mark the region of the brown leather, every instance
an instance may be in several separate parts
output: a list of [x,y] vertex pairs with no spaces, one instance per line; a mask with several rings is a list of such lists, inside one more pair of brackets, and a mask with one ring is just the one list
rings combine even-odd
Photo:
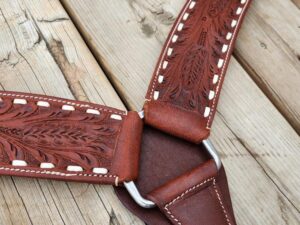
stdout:
[[156,68],[146,96],[146,102],[144,107],[145,113],[145,122],[150,125],[180,138],[198,143],[209,136],[211,125],[215,114],[220,92],[238,31],[251,0],[188,0],[183,8],[170,33],[165,44]]
[[[148,91],[144,108],[146,125],[143,133],[143,123],[136,112],[127,112],[89,103],[31,94],[11,92],[0,92],[0,174],[85,182],[113,184],[117,186],[120,182],[135,180],[142,195],[156,203],[157,207],[149,210],[138,207],[123,188],[118,188],[117,193],[122,202],[135,214],[150,225],[192,225],[196,224],[217,225],[235,225],[225,172],[223,167],[218,171],[214,162],[209,157],[204,146],[200,143],[209,136],[211,126],[222,85],[238,30],[251,0],[188,0],[173,27],[162,52]],[[139,164],[140,148],[142,150],[140,167]],[[45,168],[50,166],[55,168]]]
[[130,210],[149,225],[192,225],[196,224],[217,225],[236,225],[231,204],[225,172],[223,167],[218,172],[213,161],[209,160],[204,147],[191,143],[200,143],[209,136],[211,127],[224,78],[239,28],[251,0],[188,0],[184,6],[169,35],[165,44],[148,90],[144,107],[146,128],[144,130],[142,146],[140,173],[136,184],[142,195],[156,203],[157,207],[151,210],[143,209],[135,204],[124,189],[120,188],[116,189],[118,196],[125,205]]
[[235,220],[233,214],[231,204],[228,200],[230,199],[228,194],[224,199],[221,189],[222,191],[224,184],[220,189],[219,180],[217,184],[217,170],[213,161],[208,161],[208,162],[173,180],[148,194],[148,198],[154,201],[170,220],[175,224],[184,224],[195,225],[199,224],[214,225],[222,225],[235,224]]
[[[39,95],[11,92],[0,92],[0,174],[44,178],[50,178],[60,180],[113,184],[117,186],[119,182],[132,180],[137,177],[140,145],[143,123],[136,112],[127,112],[95,104]],[[67,166],[80,166],[84,171],[69,171]],[[51,163],[55,168],[41,168],[41,163]],[[12,164],[16,159],[26,163],[22,166]],[[92,171],[96,168],[106,168],[108,172]]]
[[[208,178],[212,178],[216,180],[216,186],[227,215],[230,219],[230,224],[235,225],[234,218],[224,167],[217,173],[214,165],[202,144],[198,145],[173,136],[151,127],[145,125],[143,134],[139,174],[136,184],[141,193],[144,197],[155,201],[159,207],[151,209],[145,209],[138,206],[129,195],[125,188],[121,187],[116,188],[116,192],[119,198],[128,209],[149,225],[165,225],[178,224],[170,218],[168,213],[164,209],[164,204],[175,197],[184,193],[189,189],[196,185],[201,183]],[[186,198],[181,199],[170,207],[172,213],[176,213],[180,219],[185,215],[193,220],[195,224],[221,225],[225,224],[228,225],[225,214],[219,201],[213,183],[213,179],[202,186],[198,187],[187,195]],[[202,220],[206,220],[206,223],[195,223]],[[190,201],[190,197],[197,200],[195,201]],[[182,225],[190,225],[190,223],[182,223]],[[180,208],[182,203],[186,208]],[[177,210],[182,212],[182,214],[177,214]],[[159,199],[157,194],[162,194]],[[162,192],[166,189],[166,193]]]

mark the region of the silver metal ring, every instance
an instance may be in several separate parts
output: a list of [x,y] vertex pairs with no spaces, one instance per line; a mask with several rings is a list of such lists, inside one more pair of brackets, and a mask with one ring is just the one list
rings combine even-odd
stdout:
[[[151,201],[146,199],[141,195],[134,182],[132,181],[128,182],[124,182],[124,185],[127,190],[131,196],[135,201],[138,205],[144,208],[153,208],[157,205],[155,203]],[[218,170],[220,170],[220,169],[222,165],[221,160],[216,150],[212,144],[208,139],[207,139],[203,141],[203,144],[210,155],[213,159],[215,163]]]

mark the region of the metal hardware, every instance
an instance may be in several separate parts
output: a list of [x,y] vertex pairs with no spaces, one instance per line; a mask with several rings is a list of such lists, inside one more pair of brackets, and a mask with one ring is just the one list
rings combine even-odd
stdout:
[[133,181],[129,181],[131,182],[124,182],[124,185],[127,190],[131,196],[135,201],[138,205],[144,208],[152,208],[156,206],[157,205],[153,202],[142,197],[135,184]]
[[202,142],[206,149],[209,153],[210,155],[213,159],[215,163],[218,170],[220,170],[220,169],[222,165],[221,159],[220,158],[216,150],[211,142],[207,139]]
[[144,110],[143,110],[139,112],[138,113],[139,116],[142,120],[144,117]]
[[[157,205],[155,203],[142,197],[133,180],[129,182],[124,182],[124,185],[127,190],[131,196],[135,201],[138,205],[144,208],[153,208]],[[203,141],[204,148],[205,147],[210,155],[213,159],[215,163],[218,170],[220,169],[222,165],[221,160],[216,150],[212,144],[208,139],[207,139]]]

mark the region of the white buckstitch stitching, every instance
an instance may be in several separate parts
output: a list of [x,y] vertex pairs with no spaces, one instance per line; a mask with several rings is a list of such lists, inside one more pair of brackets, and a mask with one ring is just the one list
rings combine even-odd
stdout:
[[95,109],[106,112],[113,113],[121,115],[125,115],[128,113],[126,112],[119,112],[111,110],[110,110],[103,108],[95,107],[91,107],[91,106],[87,104],[83,104],[71,102],[64,100],[51,98],[45,97],[43,97],[31,95],[16,94],[10,93],[0,93],[0,96],[20,97],[32,99],[39,100],[46,100],[50,101],[55,102],[72,105],[75,106],[82,108],[88,108]]
[[182,225],[182,224],[172,213],[169,209],[168,207],[173,204],[178,200],[184,197],[185,195],[194,190],[197,188],[198,188],[210,181],[215,180],[215,178],[211,178],[207,179],[199,184],[196,185],[188,189],[180,195],[175,198],[170,202],[166,204],[164,208],[166,211],[170,216],[178,225]]
[[[222,63],[222,70],[221,75],[218,81],[218,84],[216,88],[216,92],[215,97],[210,101],[213,101],[213,104],[211,108],[212,109],[209,114],[209,117],[207,121],[206,129],[210,129],[209,124],[211,120],[215,107],[216,102],[216,98],[219,92],[221,82],[224,76],[224,69],[227,62],[229,58],[229,54],[227,54],[225,58],[224,63]],[[166,48],[165,49],[163,56],[160,62],[160,66],[158,67],[157,72],[153,81],[153,85],[150,94],[150,98],[153,98],[154,88],[156,85],[158,78],[159,72],[161,69],[161,64],[166,54],[166,49],[169,49],[170,39],[171,41],[175,33],[175,28],[172,35],[171,35]],[[186,5],[186,7],[183,12],[175,27],[179,27],[178,26],[181,22],[181,21],[187,10],[192,2],[195,4],[198,2],[193,1],[189,0],[191,1]],[[240,19],[244,12],[244,10],[248,3],[247,0],[246,0],[246,5],[245,3],[241,3],[245,6],[241,7],[243,9],[242,10],[236,23],[235,27],[238,27],[241,20]],[[228,49],[230,49],[233,43],[233,39],[235,39],[231,37],[231,39]],[[232,36],[234,37],[236,35],[237,29],[235,29],[233,34]],[[237,20],[232,20],[235,21]]]
[[[123,113],[105,109],[104,108],[92,107],[89,104],[85,105],[71,102],[64,100],[57,99],[45,97],[36,96],[32,95],[17,94],[9,93],[0,93],[0,97],[1,96],[20,97],[25,98],[40,100],[44,100],[66,104],[73,105],[79,107],[81,107],[95,109],[103,111],[117,114],[122,115],[126,115]],[[92,177],[92,176],[96,177],[115,178],[115,182],[117,185],[118,181],[118,176],[114,175],[109,175],[89,174],[82,174],[84,173],[76,174],[71,174],[63,173],[55,171],[49,171],[45,170],[41,171],[18,169],[11,168],[5,167],[0,167],[0,170],[6,170],[19,172],[43,174],[49,174],[59,176],[85,176]]]
[[[161,58],[159,63],[159,67],[157,69],[156,74],[153,80],[153,83],[152,88],[150,94],[150,98],[153,98],[154,89],[157,83],[157,79],[162,66],[162,62],[165,61],[164,59],[166,55],[166,51],[169,47],[171,41],[172,43],[172,40],[177,29],[173,29],[172,34],[169,39],[165,49],[164,50],[163,56]],[[184,22],[182,22],[183,16],[184,16],[186,11],[188,10],[191,3],[191,2],[195,2],[193,0],[189,0],[189,2],[187,3],[185,8],[181,14],[180,19],[179,17],[178,21],[174,27],[178,27],[179,22],[184,24]],[[196,1],[195,4],[197,3]],[[186,21],[185,19],[184,21]]]
[[[218,81],[218,84],[215,90],[215,96],[213,100],[212,100],[213,102],[208,120],[207,119],[206,129],[209,129],[209,125],[212,118],[213,113],[215,109],[216,101],[218,94],[220,90],[220,86],[222,82],[225,72],[225,67],[224,65],[226,65],[229,59],[230,55],[228,54],[227,54],[224,61],[222,69],[221,74]],[[237,21],[236,28],[238,27],[241,21],[242,16],[246,7],[249,2],[249,1],[245,0],[247,1],[245,5],[242,8],[242,12],[241,12]],[[234,38],[232,38],[231,39],[228,49],[230,49],[233,43]],[[233,34],[232,37],[234,37],[236,34],[238,29],[235,29]]]
[[214,189],[216,193],[218,199],[224,215],[226,219],[228,225],[231,225],[231,223],[229,219],[228,215],[223,203],[220,195],[217,189],[216,184],[216,179],[214,179],[213,184]]

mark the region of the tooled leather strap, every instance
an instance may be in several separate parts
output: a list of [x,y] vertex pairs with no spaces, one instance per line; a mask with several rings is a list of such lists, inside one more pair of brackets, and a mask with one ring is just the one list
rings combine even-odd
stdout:
[[188,0],[173,27],[165,44],[148,90],[146,97],[147,100],[144,107],[145,111],[145,121],[153,126],[166,132],[193,142],[198,143],[209,136],[211,125],[215,114],[220,92],[238,31],[251,0]]
[[122,202],[134,213],[149,225],[159,224],[164,225],[197,225],[201,224],[212,225],[236,225],[231,204],[225,172],[223,167],[218,172],[214,163],[207,158],[203,146],[196,145],[208,137],[225,75],[238,31],[251,0],[188,0],[184,6],[169,35],[165,44],[148,90],[144,107],[146,128],[145,127],[142,145],[140,173],[136,184],[142,195],[156,203],[157,208],[146,210],[139,207],[133,202],[124,190],[118,188],[117,193]]
[[39,95],[10,92],[0,92],[0,175],[12,175],[73,181],[103,183],[116,185],[120,182],[133,180],[137,177],[141,135],[142,131],[142,124],[141,120],[136,112],[127,112],[95,104]]

